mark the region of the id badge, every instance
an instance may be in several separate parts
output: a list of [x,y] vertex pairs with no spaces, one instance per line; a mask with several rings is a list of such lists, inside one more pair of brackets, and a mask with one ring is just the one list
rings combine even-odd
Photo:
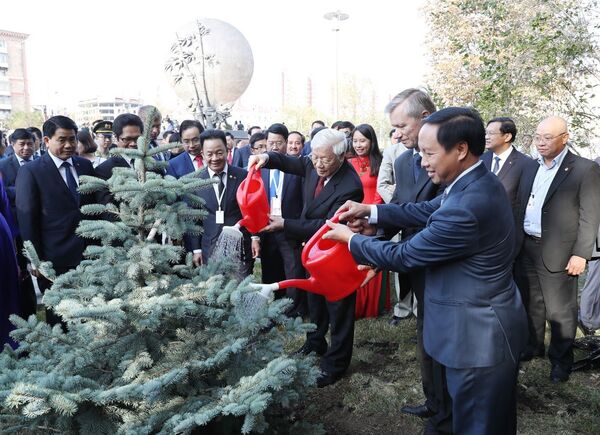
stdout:
[[272,200],[271,207],[271,211],[270,215],[273,216],[281,217],[282,216],[281,203],[281,198],[277,197],[273,197]]
[[216,213],[216,224],[224,224],[224,211],[222,210],[217,210]]
[[533,195],[530,195],[529,200],[527,204],[527,208],[531,208],[535,206],[535,200]]

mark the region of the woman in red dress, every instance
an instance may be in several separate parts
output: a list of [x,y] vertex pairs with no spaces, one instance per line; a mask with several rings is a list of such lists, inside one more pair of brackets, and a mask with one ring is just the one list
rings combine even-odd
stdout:
[[[368,124],[359,124],[352,133],[352,150],[355,156],[349,160],[359,176],[363,186],[364,196],[363,204],[382,204],[383,200],[377,192],[377,178],[382,159],[382,154],[378,146],[376,134],[372,126]],[[355,318],[376,317],[383,312],[389,310],[390,306],[389,276],[388,271],[380,272],[368,283],[357,290]]]

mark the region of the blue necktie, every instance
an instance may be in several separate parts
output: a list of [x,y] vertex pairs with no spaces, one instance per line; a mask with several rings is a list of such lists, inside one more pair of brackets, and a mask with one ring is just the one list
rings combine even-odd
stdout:
[[492,171],[495,175],[496,174],[499,172],[499,165],[500,157],[497,156],[493,158],[495,159],[494,165]]
[[413,174],[415,183],[416,183],[420,174],[421,168],[421,162],[422,158],[420,154],[416,153],[412,156],[414,157],[413,164]]
[[67,185],[76,203],[79,203],[79,194],[77,190],[78,186],[70,168],[72,165],[66,161],[62,163],[61,167],[65,168],[66,174]]
[[277,168],[272,171],[272,175],[270,185],[270,198],[273,198],[277,196],[277,188],[279,184],[280,172]]

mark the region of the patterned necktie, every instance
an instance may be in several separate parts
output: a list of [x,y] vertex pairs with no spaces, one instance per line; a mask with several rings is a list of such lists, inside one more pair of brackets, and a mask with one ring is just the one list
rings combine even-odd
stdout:
[[233,154],[233,150],[229,150],[228,153],[227,160],[228,164],[230,164],[231,166],[232,162]]
[[223,172],[219,174],[214,174],[213,178],[214,177],[217,178],[219,181],[218,188],[218,193],[220,198],[222,194],[225,186],[224,187],[223,177],[224,173]]
[[203,166],[202,158],[201,155],[197,155],[194,158],[195,163],[196,161],[196,165],[197,169],[201,169]]
[[67,185],[73,197],[78,204],[79,202],[79,194],[77,190],[78,187],[75,178],[72,173],[71,168],[72,165],[68,162],[64,161],[61,166],[65,169],[66,175]]
[[319,177],[318,183],[317,183],[314,195],[315,198],[320,194],[323,189],[325,181],[325,177]]
[[416,153],[412,156],[414,157],[413,164],[413,174],[415,183],[416,183],[420,174],[421,170],[421,162],[422,158],[420,154]]
[[494,156],[494,165],[492,171],[495,175],[496,174],[499,172],[499,161],[501,160],[500,157],[496,156],[495,158]]

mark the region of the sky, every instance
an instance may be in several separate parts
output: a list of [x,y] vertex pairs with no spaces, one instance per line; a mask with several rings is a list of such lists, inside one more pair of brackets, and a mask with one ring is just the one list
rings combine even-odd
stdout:
[[190,1],[186,0],[150,1],[104,0],[100,2],[55,0],[48,2],[25,0],[5,2],[0,19],[0,28],[29,34],[26,44],[29,85],[32,104],[71,108],[77,101],[98,96],[114,96],[143,99],[147,103],[157,102],[168,106],[184,104],[177,99],[163,72],[163,67],[176,31],[192,20],[205,17],[223,20],[238,28],[250,43],[254,58],[254,73],[250,85],[243,97],[244,104],[259,102],[276,103],[279,99],[282,70],[290,80],[304,86],[308,75],[318,84],[331,83],[335,74],[335,34],[331,29],[331,23],[323,18],[324,13],[340,9],[351,17],[342,24],[339,34],[339,76],[350,74],[369,80],[374,84],[379,99],[385,100],[407,87],[422,85],[426,65],[424,45],[425,25],[420,8],[423,0],[393,2],[380,0],[260,1]]

